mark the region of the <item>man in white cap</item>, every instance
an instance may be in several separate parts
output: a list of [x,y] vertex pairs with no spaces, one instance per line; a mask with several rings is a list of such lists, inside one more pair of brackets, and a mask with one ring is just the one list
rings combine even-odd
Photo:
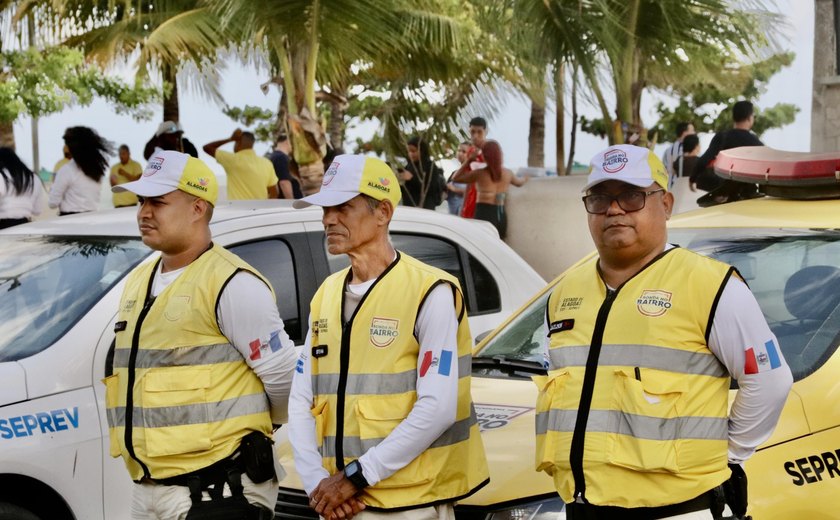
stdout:
[[294,202],[295,207],[321,205],[329,253],[348,255],[351,266],[327,278],[313,298],[310,309],[310,328],[295,374],[290,401],[290,436],[296,466],[314,510],[328,520],[368,515],[368,511],[393,512],[425,518],[454,519],[453,502],[473,493],[488,482],[488,470],[470,395],[471,339],[464,301],[457,279],[393,249],[387,230],[400,196],[400,186],[391,168],[379,159],[357,155],[338,155],[326,171],[319,192]]
[[[668,175],[661,161],[646,148],[618,144],[593,157],[583,202],[598,255],[568,272],[553,290],[547,304],[547,376],[534,379],[540,390],[537,405],[537,469],[552,475],[559,495],[567,505],[567,518],[710,519],[722,510],[724,493],[732,511],[741,516],[746,512],[746,479],[741,465],[773,432],[792,382],[791,373],[752,293],[733,267],[667,243],[666,223],[673,208],[673,195],[667,191]],[[751,348],[760,345],[768,355],[758,366],[750,362]],[[727,406],[731,378],[738,380],[739,390],[730,411]]]
[[140,179],[113,187],[112,191],[131,191],[140,198],[137,219],[143,242],[161,255],[137,267],[128,275],[115,326],[116,338],[113,375],[105,379],[112,456],[122,456],[135,485],[131,507],[131,518],[154,519],[184,518],[188,511],[197,519],[211,513],[220,518],[272,518],[278,487],[272,450],[272,425],[286,422],[288,397],[296,358],[294,346],[283,329],[270,283],[243,260],[212,242],[209,224],[219,190],[214,173],[201,161],[179,152],[163,151],[152,155]]
[[198,153],[196,148],[184,135],[184,130],[178,122],[169,120],[160,123],[153,137],[148,141],[144,147],[144,158],[148,160],[152,154],[162,151],[167,150],[183,152],[193,157],[198,158]]

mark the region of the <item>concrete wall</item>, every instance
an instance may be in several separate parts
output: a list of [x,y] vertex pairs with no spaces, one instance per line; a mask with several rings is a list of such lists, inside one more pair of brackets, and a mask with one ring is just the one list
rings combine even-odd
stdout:
[[[546,280],[551,280],[595,248],[588,230],[587,217],[581,199],[581,190],[586,182],[586,174],[560,177],[536,177],[520,188],[510,187],[506,207],[508,219],[507,243],[521,256]],[[673,192],[675,196],[674,214],[698,208],[695,200],[706,192],[690,192],[686,178],[677,179]]]
[[815,12],[814,51],[811,131],[811,150],[815,152],[830,152],[840,150],[840,78],[836,63],[836,36],[834,26],[833,0],[815,0]]

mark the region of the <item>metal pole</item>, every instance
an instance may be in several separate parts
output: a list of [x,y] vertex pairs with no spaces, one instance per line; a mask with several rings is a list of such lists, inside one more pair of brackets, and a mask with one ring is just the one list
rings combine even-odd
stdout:
[[[31,129],[33,170],[37,175],[40,170],[39,147],[39,139],[38,126],[39,120],[37,116],[32,116]],[[30,48],[35,46],[35,26],[34,13],[30,12],[27,17],[28,27],[28,36]]]

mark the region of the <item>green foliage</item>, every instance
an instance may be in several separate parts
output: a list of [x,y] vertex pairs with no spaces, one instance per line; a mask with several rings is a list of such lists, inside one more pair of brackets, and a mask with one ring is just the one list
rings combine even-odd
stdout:
[[106,75],[99,69],[86,64],[80,51],[64,47],[55,47],[40,51],[32,49],[21,51],[8,51],[0,54],[0,107],[0,120],[11,123],[21,115],[40,117],[59,112],[72,105],[88,106],[97,95],[113,103],[117,112],[130,114],[137,119],[149,119],[152,114],[149,103],[160,98],[160,91],[138,85],[130,85],[122,81]]
[[[697,132],[718,132],[732,127],[731,106],[738,100],[749,100],[753,102],[765,92],[767,84],[771,77],[785,67],[790,65],[794,58],[794,53],[782,53],[752,64],[721,72],[721,77],[692,83],[679,88],[671,89],[669,93],[679,97],[679,103],[673,108],[667,107],[662,101],[657,104],[656,109],[659,119],[657,123],[650,131],[658,133],[660,142],[672,140],[674,129],[679,122],[692,121]],[[792,123],[800,109],[792,104],[780,103],[768,108],[756,107],[756,115],[753,130],[759,136],[768,129],[777,128]]]
[[222,110],[224,114],[236,122],[251,130],[258,141],[273,144],[275,126],[276,114],[270,110],[250,105],[241,108],[227,106]]

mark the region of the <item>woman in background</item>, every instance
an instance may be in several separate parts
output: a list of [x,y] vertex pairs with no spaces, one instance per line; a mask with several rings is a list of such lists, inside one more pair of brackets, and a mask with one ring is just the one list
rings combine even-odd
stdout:
[[79,126],[67,128],[63,138],[73,158],[58,171],[49,196],[49,208],[59,208],[59,216],[98,210],[101,191],[100,181],[109,169],[108,156],[113,154],[113,145],[98,135],[96,131],[88,127]]
[[0,229],[6,228],[31,221],[32,217],[37,216],[41,213],[45,197],[45,193],[41,180],[25,165],[11,148],[4,147],[0,149]]
[[419,137],[414,135],[407,143],[407,155],[408,161],[404,169],[400,171],[402,198],[403,205],[408,206],[420,207],[433,210],[442,203],[446,188],[446,182],[444,178],[442,169],[434,163],[431,157],[428,144]]

